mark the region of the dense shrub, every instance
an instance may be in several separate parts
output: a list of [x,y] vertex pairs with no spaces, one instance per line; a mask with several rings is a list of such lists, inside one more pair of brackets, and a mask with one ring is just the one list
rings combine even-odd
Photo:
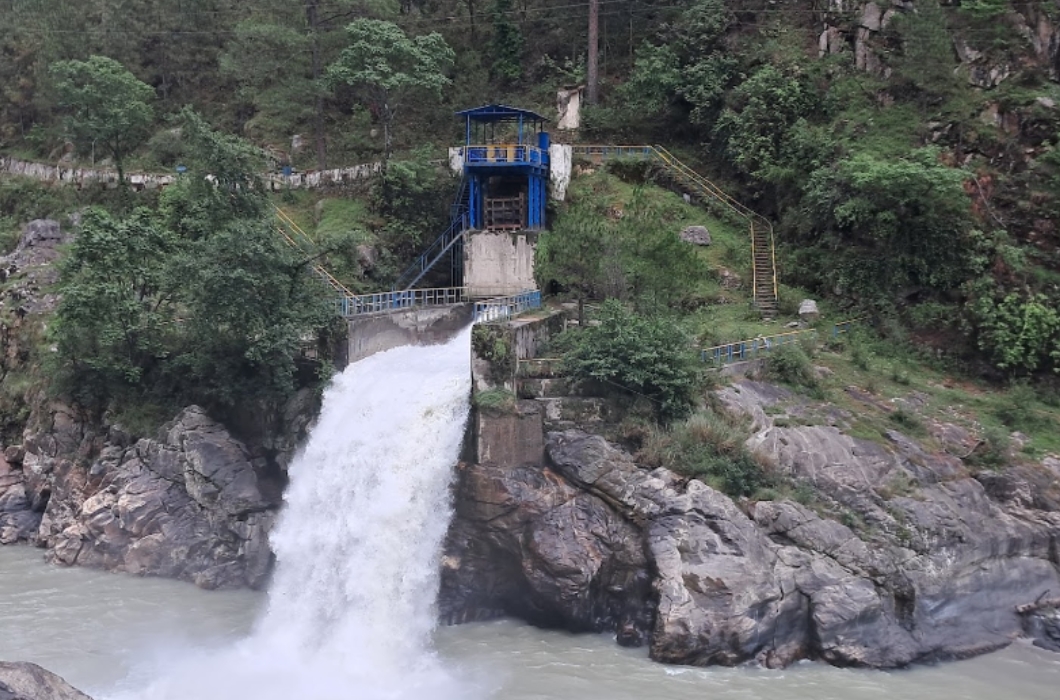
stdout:
[[56,350],[55,388],[96,411],[137,402],[158,405],[194,402],[219,411],[250,404],[276,410],[295,389],[318,378],[326,359],[305,365],[300,360],[305,340],[327,332],[332,318],[323,286],[313,277],[301,253],[283,244],[268,217],[263,189],[255,186],[246,145],[210,130],[199,118],[189,114],[183,132],[202,159],[192,165],[215,175],[214,185],[197,175],[168,188],[159,211],[140,208],[122,219],[97,208],[85,211],[79,233],[61,267],[60,302],[50,331]]
[[767,360],[766,370],[769,377],[797,388],[816,393],[820,391],[820,383],[808,354],[799,344],[788,344],[774,350]]
[[775,485],[773,477],[746,448],[744,443],[749,433],[748,426],[741,420],[725,412],[710,410],[698,413],[666,430],[655,431],[646,441],[638,455],[639,460],[652,466],[662,466],[684,475],[700,479],[731,496],[749,496],[760,490]]
[[597,317],[598,325],[573,330],[572,346],[564,358],[564,371],[577,378],[602,382],[621,392],[645,397],[653,401],[658,419],[665,422],[685,417],[696,402],[702,383],[702,373],[688,337],[668,318],[643,316],[629,310],[619,302],[611,300],[603,304]]
[[1060,369],[1060,313],[1051,299],[1043,294],[1029,294],[1009,293],[1002,296],[992,288],[968,303],[967,310],[980,347],[999,368],[1021,373],[1030,372],[1043,368]]

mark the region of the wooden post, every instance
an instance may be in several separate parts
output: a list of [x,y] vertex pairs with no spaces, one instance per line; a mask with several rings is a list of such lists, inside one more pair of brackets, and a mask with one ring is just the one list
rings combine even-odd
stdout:
[[589,104],[593,105],[597,104],[598,94],[598,50],[599,10],[599,0],[589,0],[588,54],[587,67],[587,99]]

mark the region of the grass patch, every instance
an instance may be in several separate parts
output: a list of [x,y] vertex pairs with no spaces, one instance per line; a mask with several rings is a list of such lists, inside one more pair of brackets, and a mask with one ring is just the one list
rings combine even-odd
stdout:
[[1009,437],[1005,430],[996,426],[985,426],[982,435],[981,442],[966,460],[974,466],[996,471],[1007,465],[1010,442]]
[[173,419],[180,409],[174,404],[140,400],[142,401],[124,401],[110,412],[109,421],[119,425],[132,436],[138,438],[154,438],[163,424]]
[[1014,385],[993,409],[993,415],[1011,430],[1020,431],[1029,434],[1055,428],[1055,421],[1039,405],[1038,395],[1030,385],[1023,381]]
[[775,485],[775,478],[769,469],[747,450],[744,443],[749,434],[749,427],[745,420],[723,411],[708,410],[696,414],[666,430],[656,429],[645,439],[644,444],[637,456],[638,461],[653,467],[661,466],[683,475],[696,478],[733,497],[748,496]]
[[473,396],[473,405],[479,410],[490,416],[510,415],[514,413],[516,408],[516,397],[514,393],[504,388],[493,388],[477,392]]
[[787,344],[773,351],[768,358],[766,365],[767,375],[771,378],[805,392],[814,398],[822,399],[824,393],[819,379],[809,356],[804,348],[798,344]]
[[915,437],[926,437],[928,432],[921,418],[913,412],[902,406],[900,406],[889,415],[888,420],[906,434]]

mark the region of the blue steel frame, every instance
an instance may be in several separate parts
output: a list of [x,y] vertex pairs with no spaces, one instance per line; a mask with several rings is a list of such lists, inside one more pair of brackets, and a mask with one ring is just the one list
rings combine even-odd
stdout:
[[[465,118],[465,143],[463,151],[463,169],[469,185],[468,213],[470,229],[483,229],[485,223],[483,219],[484,199],[488,194],[490,177],[502,176],[514,179],[525,179],[527,186],[527,209],[525,219],[528,229],[540,229],[546,226],[547,184],[549,174],[548,135],[543,130],[546,118],[532,111],[503,105],[494,104],[456,112]],[[513,123],[517,125],[517,143],[499,144],[486,143],[485,132],[498,123]],[[477,125],[483,137],[477,144],[473,142]],[[528,127],[536,135],[536,143],[532,143],[527,132]]]

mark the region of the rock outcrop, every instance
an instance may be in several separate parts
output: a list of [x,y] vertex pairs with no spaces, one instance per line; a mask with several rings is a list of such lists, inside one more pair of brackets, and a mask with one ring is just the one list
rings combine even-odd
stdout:
[[[44,316],[54,309],[58,299],[51,289],[59,275],[53,264],[59,255],[59,246],[69,241],[70,237],[55,220],[33,220],[25,226],[15,249],[0,258],[0,378],[5,388],[0,394],[0,450],[5,440],[20,439],[25,421],[28,417],[27,398],[19,389],[28,373]],[[23,450],[15,445],[0,452],[0,545],[31,539],[35,534],[41,521],[43,506],[30,500],[22,467]]]
[[743,381],[718,393],[722,402],[753,417],[756,432],[748,443],[796,483],[811,486],[816,498],[807,505],[788,500],[735,501],[704,484],[663,469],[646,469],[601,437],[571,429],[547,435],[547,465],[464,465],[457,496],[457,515],[449,538],[442,594],[443,610],[450,622],[513,613],[537,623],[574,629],[615,630],[625,643],[649,642],[651,658],[669,663],[733,665],[753,660],[777,668],[808,657],[843,666],[898,667],[918,661],[966,657],[998,648],[1027,633],[1047,648],[1056,628],[1055,610],[1025,607],[1060,589],[1060,503],[1056,499],[1056,482],[1044,468],[972,473],[957,456],[932,452],[893,430],[886,445],[853,438],[832,426],[777,427],[768,408],[791,395],[767,385]]
[[569,483],[552,471],[533,466],[499,469],[467,463],[461,467],[456,516],[450,531],[442,573],[444,593],[439,602],[443,619],[451,623],[513,615],[543,626],[582,631],[616,630],[621,643],[639,644],[650,624],[652,609],[647,553],[637,528],[598,498]]
[[[272,560],[267,537],[277,504],[277,497],[264,495],[261,481],[245,447],[198,407],[189,407],[160,430],[157,439],[132,440],[119,426],[112,426],[106,435],[93,434],[66,407],[54,406],[49,423],[27,431],[20,467],[21,485],[9,487],[11,502],[22,508],[9,517],[13,523],[29,523],[20,530],[9,524],[8,531],[48,549],[48,558],[55,562],[91,566],[143,575],[157,575],[187,580],[205,588],[263,586]],[[40,522],[35,532],[27,534],[34,521]]]
[[12,450],[11,454],[12,460],[17,460],[17,466],[12,466],[11,461],[4,454],[0,454],[0,545],[29,540],[37,532],[43,515],[39,509],[34,509],[27,496],[25,480],[21,468],[21,461],[17,450]]
[[686,226],[680,233],[679,236],[682,241],[698,246],[710,246],[712,242],[711,234],[705,226],[699,225]]
[[24,662],[12,663],[0,661],[0,700],[92,700],[90,697],[76,689],[59,676],[35,664]]

